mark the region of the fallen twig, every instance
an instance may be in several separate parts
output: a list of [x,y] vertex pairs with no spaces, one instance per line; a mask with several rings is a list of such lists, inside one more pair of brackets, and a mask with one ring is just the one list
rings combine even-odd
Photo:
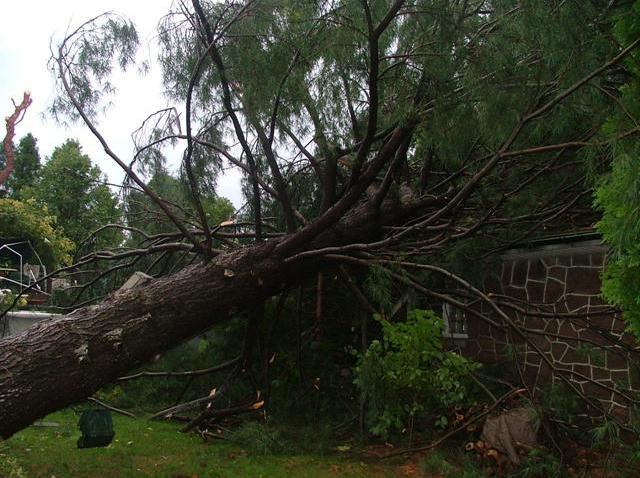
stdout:
[[240,357],[235,358],[216,366],[204,369],[188,371],[144,371],[130,375],[118,378],[117,381],[127,381],[143,377],[170,377],[174,378],[183,377],[192,377],[215,373],[216,372],[223,371],[239,363]]
[[132,418],[136,418],[136,416],[132,413],[122,409],[117,408],[102,401],[93,397],[89,397],[87,400],[93,403],[95,403],[109,410]]
[[32,101],[29,92],[25,92],[22,101],[19,105],[14,104],[15,110],[13,114],[5,118],[6,128],[6,134],[3,141],[3,150],[5,157],[5,165],[4,169],[0,170],[0,184],[3,184],[9,177],[12,173],[15,167],[15,156],[13,148],[13,138],[15,134],[15,126],[21,122],[27,109],[31,105]]

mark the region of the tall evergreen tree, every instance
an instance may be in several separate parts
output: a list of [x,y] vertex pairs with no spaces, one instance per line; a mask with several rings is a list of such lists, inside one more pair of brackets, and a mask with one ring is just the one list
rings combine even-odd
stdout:
[[[40,203],[47,206],[50,213],[56,217],[57,226],[79,247],[92,233],[105,224],[114,223],[120,220],[121,212],[117,200],[105,184],[105,179],[99,167],[93,164],[88,156],[82,153],[81,145],[76,140],[68,140],[63,144],[55,148],[50,158],[41,168],[38,182],[20,192],[21,197],[26,198],[33,197]],[[109,230],[93,239],[90,249],[102,249],[117,246],[123,236],[116,230]]]
[[[640,338],[640,144],[636,135],[640,127],[640,53],[634,52],[625,63],[625,84],[620,88],[618,100],[623,108],[611,116],[602,131],[603,140],[611,144],[609,154],[611,170],[606,170],[604,177],[600,178],[596,196],[596,203],[604,215],[599,223],[599,229],[611,250],[603,279],[603,291],[606,298],[623,309],[623,316],[629,323],[636,335]],[[614,17],[615,35],[622,46],[640,37],[640,1],[635,1],[631,8],[617,11]]]
[[11,197],[15,199],[20,198],[21,192],[25,187],[33,186],[38,181],[41,167],[41,161],[36,139],[30,132],[20,140],[15,153],[16,162],[14,171],[5,183]]

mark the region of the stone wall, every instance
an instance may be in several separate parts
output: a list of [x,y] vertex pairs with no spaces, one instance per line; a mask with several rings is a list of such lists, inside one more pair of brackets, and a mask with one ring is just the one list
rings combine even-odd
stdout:
[[519,368],[529,387],[539,393],[560,380],[558,376],[563,375],[571,380],[585,396],[597,401],[612,416],[626,418],[629,407],[633,404],[640,386],[638,379],[639,349],[631,336],[625,332],[625,325],[617,312],[606,305],[600,296],[600,279],[606,252],[598,240],[574,243],[551,245],[534,249],[510,251],[502,256],[497,271],[488,276],[485,282],[485,291],[500,304],[503,311],[525,331],[526,339],[515,334],[498,315],[485,305],[481,305],[481,312],[496,322],[496,326],[474,319],[468,323],[469,337],[463,341],[457,340],[464,354],[482,362],[499,362],[510,363]]

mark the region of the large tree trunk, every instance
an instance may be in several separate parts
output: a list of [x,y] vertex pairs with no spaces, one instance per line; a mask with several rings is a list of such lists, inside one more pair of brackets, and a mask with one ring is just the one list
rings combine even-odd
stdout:
[[[276,242],[266,242],[219,256],[207,264],[188,267],[172,276],[153,280],[139,287],[117,292],[99,305],[81,308],[68,315],[41,323],[19,334],[0,340],[0,436],[7,438],[42,416],[84,399],[133,367],[147,361],[156,354],[227,319],[235,310],[265,299],[318,271],[324,265],[317,258],[287,263],[271,254]],[[417,208],[424,207],[425,201],[388,201],[378,212],[362,205],[307,245],[306,249],[364,241],[379,235],[383,226],[399,222]]]

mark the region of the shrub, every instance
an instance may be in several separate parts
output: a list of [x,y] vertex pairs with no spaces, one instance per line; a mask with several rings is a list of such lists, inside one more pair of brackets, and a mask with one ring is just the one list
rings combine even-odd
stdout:
[[442,333],[443,321],[431,311],[416,309],[408,313],[406,322],[393,324],[376,316],[382,327],[383,336],[381,341],[374,340],[366,352],[358,358],[355,382],[367,404],[367,424],[373,433],[386,438],[390,432],[407,428],[416,416],[425,413],[435,414],[438,418],[437,424],[443,427],[447,425],[447,410],[451,407],[468,405],[470,401],[470,385],[468,377],[479,365],[443,348]]

